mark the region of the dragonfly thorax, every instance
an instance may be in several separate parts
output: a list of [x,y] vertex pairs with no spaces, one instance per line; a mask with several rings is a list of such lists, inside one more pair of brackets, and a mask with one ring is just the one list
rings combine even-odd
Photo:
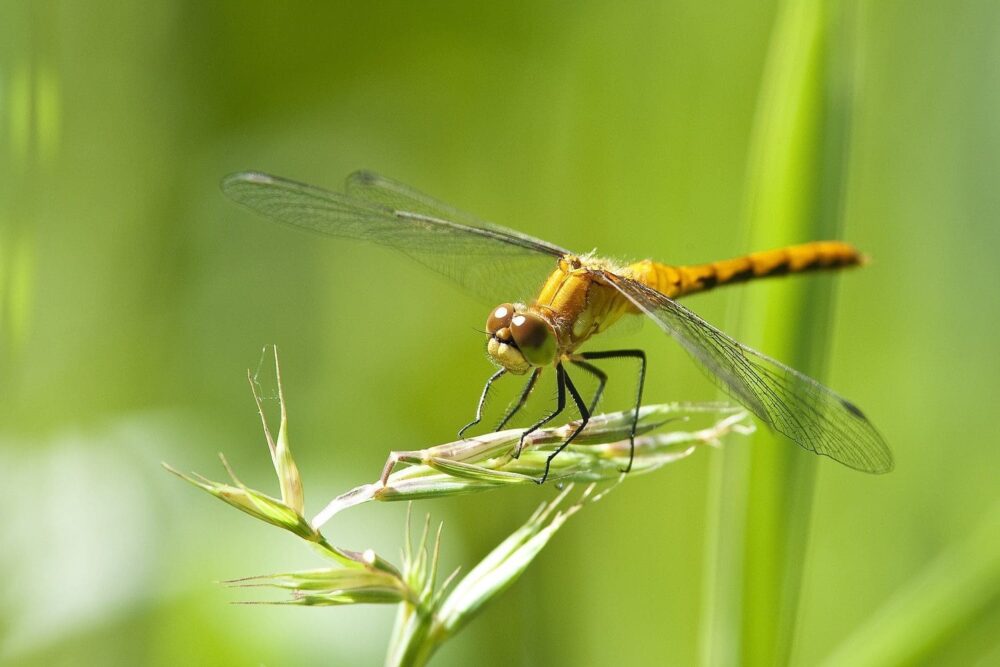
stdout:
[[557,340],[554,327],[544,316],[519,304],[504,303],[495,308],[487,319],[487,330],[490,336],[487,346],[487,351],[492,360],[513,374],[524,374],[533,367],[549,365],[555,361],[557,354]]

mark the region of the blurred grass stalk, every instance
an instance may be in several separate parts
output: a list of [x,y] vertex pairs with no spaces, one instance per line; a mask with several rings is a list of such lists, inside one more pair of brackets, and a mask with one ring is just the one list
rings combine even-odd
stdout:
[[[779,8],[764,71],[748,161],[745,217],[749,234],[747,250],[761,250],[804,241],[837,238],[845,188],[851,102],[851,71],[848,17],[838,3],[819,0],[785,0]],[[708,568],[705,592],[701,655],[703,663],[711,665],[786,665],[791,655],[808,532],[817,457],[807,455],[771,432],[759,431],[753,448],[730,448],[714,459],[709,502]],[[805,278],[749,288],[739,307],[738,338],[814,377],[823,378],[833,300],[833,282],[827,278]]]
[[997,664],[1000,657],[1000,644],[996,632],[996,619],[1000,618],[1000,502],[987,511],[983,520],[968,537],[950,546],[927,566],[924,571],[908,581],[877,612],[822,663],[824,667],[879,667],[885,665],[948,664]]

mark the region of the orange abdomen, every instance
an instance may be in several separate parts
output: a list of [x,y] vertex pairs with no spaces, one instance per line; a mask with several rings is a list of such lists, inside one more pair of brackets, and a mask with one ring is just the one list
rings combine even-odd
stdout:
[[838,241],[818,241],[767,251],[754,253],[741,257],[704,264],[688,266],[671,266],[647,260],[630,265],[634,278],[671,298],[677,298],[723,285],[773,276],[827,269],[834,269],[859,265],[864,262],[864,258],[852,245]]

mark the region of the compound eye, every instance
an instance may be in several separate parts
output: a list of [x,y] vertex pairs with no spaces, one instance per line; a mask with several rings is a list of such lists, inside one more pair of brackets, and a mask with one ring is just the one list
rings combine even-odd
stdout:
[[554,360],[556,351],[556,339],[548,323],[535,314],[515,314],[510,323],[510,330],[515,343],[527,361],[534,365],[539,366],[547,365]]
[[513,305],[509,303],[498,305],[491,313],[487,321],[487,330],[490,334],[494,334],[502,328],[510,326],[511,320],[514,314],[514,310]]

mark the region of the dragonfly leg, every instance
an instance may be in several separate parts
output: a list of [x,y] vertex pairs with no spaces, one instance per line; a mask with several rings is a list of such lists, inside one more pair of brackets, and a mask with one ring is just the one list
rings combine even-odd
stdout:
[[[563,378],[566,386],[576,405],[581,417],[580,423],[567,439],[560,444],[558,448],[549,455],[546,461],[545,470],[542,477],[537,483],[544,484],[548,476],[552,460],[568,446],[586,426],[590,418],[590,412],[582,397],[570,379],[567,373],[563,369]],[[562,370],[561,363],[556,369]]]
[[598,379],[598,386],[589,404],[588,409],[592,415],[602,396],[607,383],[608,375],[603,371],[594,365],[580,359],[570,358],[571,363],[583,369]]
[[628,350],[620,350],[579,353],[578,357],[588,360],[618,358],[627,358],[636,359],[639,364],[639,370],[635,405],[630,434],[630,455],[628,465],[621,472],[627,473],[631,470],[634,458],[634,442],[642,399],[647,363],[645,352],[639,349],[630,349]]
[[488,379],[484,387],[478,402],[474,420],[462,427],[458,433],[458,437],[462,438],[465,431],[479,423],[482,418],[482,413],[487,397],[489,391],[494,381],[498,379],[506,373],[506,369],[501,368]]
[[525,404],[541,373],[543,367],[537,367],[531,374],[515,404],[507,412],[494,430],[498,431],[502,430],[506,425]]
[[565,371],[561,364],[556,364],[556,371],[557,393],[557,404],[556,409],[538,421],[528,429],[523,432],[513,454],[513,458],[518,459],[523,449],[526,437],[546,424],[557,416],[564,410],[566,402],[566,385],[567,379]]

